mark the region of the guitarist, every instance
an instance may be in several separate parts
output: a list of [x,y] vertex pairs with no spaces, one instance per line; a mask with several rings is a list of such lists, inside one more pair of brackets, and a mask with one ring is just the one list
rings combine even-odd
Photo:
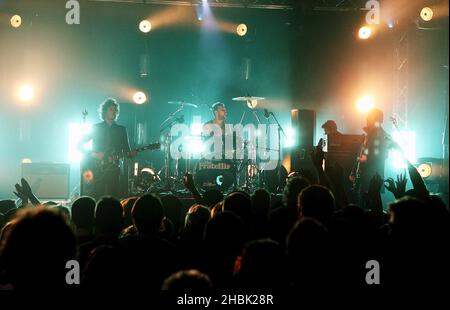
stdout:
[[92,182],[92,190],[88,193],[83,193],[93,196],[96,200],[105,195],[113,196],[120,199],[120,183],[121,173],[120,160],[122,156],[132,157],[136,156],[137,151],[130,149],[127,131],[125,127],[117,124],[116,121],[119,114],[119,105],[115,99],[108,98],[100,104],[98,111],[102,122],[98,123],[93,126],[91,134],[82,139],[83,145],[92,139],[92,152],[86,156],[86,160],[83,164],[83,170],[90,169],[92,180],[87,180]]
[[[394,147],[393,142],[390,137],[381,126],[384,116],[382,111],[378,109],[372,109],[368,114],[366,120],[366,125],[363,129],[365,133],[365,137],[363,145],[355,166],[349,179],[354,183],[354,188],[358,195],[368,190],[370,181],[373,176],[377,173],[384,181],[384,175],[385,161],[388,156],[389,150]],[[381,188],[382,192],[384,189],[382,186]]]

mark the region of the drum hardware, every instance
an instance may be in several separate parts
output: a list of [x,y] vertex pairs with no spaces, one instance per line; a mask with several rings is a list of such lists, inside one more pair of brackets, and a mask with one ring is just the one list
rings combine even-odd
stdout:
[[186,106],[196,108],[198,108],[198,105],[190,103],[189,103],[182,101],[169,101],[168,104],[173,105]]
[[[257,167],[257,161],[253,165],[252,159],[248,159],[241,162],[238,170],[235,176],[235,188],[242,187],[249,190],[257,185],[257,181],[258,179],[263,182],[263,178],[259,178],[260,172],[258,168],[256,168],[258,178],[249,178],[248,168],[253,167]],[[256,110],[257,102],[260,100],[265,100],[265,97],[244,96],[232,98],[233,101],[237,101],[246,102],[251,114],[252,114],[258,124],[262,124],[260,119]],[[249,150],[248,146],[251,141],[244,141],[244,154],[248,154]],[[242,125],[245,116],[247,112],[246,108],[242,114],[239,124]],[[242,176],[241,175],[243,170],[245,182],[242,184],[241,180]],[[253,147],[253,151],[259,150],[258,144]],[[235,164],[237,161],[235,158]]]
[[244,96],[243,96],[241,97],[236,97],[231,99],[234,101],[242,101],[246,102],[248,107],[251,109],[255,109],[259,100],[265,100],[265,98],[263,97]]
[[139,171],[132,181],[131,188],[130,192],[136,195],[151,192],[156,189],[156,188],[160,183],[161,179],[159,174],[157,170],[156,170],[151,166],[145,166],[139,169]]
[[172,160],[170,154],[170,150],[172,142],[172,138],[170,130],[173,125],[177,124],[184,123],[184,114],[178,117],[174,117],[183,110],[186,105],[185,103],[181,103],[175,111],[171,113],[168,117],[160,126],[160,132],[163,136],[164,154],[164,165],[162,171],[163,178],[162,179],[163,184],[162,188],[167,191],[171,191],[175,179],[176,181],[176,175],[174,176],[171,168]]

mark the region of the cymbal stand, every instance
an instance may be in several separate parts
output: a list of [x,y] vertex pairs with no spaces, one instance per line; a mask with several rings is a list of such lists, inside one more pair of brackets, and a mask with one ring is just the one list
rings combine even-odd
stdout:
[[[171,127],[175,124],[184,122],[184,118],[183,116],[176,118],[174,118],[176,114],[183,110],[184,105],[181,105],[175,112],[171,113],[167,119],[160,125],[160,133],[167,131],[164,135],[164,165],[163,169],[164,183],[164,190],[171,191],[172,189],[172,180],[175,178],[172,174],[171,164],[172,164],[171,154],[170,150],[171,150],[172,139],[171,132]],[[176,165],[178,167],[178,159]]]

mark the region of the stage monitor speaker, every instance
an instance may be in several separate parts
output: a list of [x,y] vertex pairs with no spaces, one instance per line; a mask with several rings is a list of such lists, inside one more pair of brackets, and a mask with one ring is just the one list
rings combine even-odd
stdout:
[[33,192],[39,199],[69,199],[70,165],[62,163],[22,163],[22,177],[26,179],[30,185]]
[[309,170],[313,168],[309,155],[313,148],[315,140],[316,114],[314,110],[292,109],[291,112],[291,126],[294,132],[295,140],[291,153],[291,171],[300,171],[300,169],[307,169]]

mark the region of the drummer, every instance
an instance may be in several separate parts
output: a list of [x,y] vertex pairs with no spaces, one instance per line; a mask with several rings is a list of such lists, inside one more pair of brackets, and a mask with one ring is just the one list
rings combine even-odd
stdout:
[[226,107],[224,103],[220,102],[215,102],[211,108],[215,118],[205,123],[204,126],[210,124],[215,124],[219,126],[222,130],[222,132],[224,132],[225,124],[227,113]]
[[[226,128],[225,123],[226,125],[227,112],[225,104],[221,102],[216,102],[211,108],[214,115],[214,118],[207,122],[203,126],[203,133],[210,132],[210,134],[203,136],[204,140],[208,139],[214,135],[218,136],[222,135],[222,148],[221,153],[219,157],[215,156],[216,159],[225,159],[225,146]],[[212,127],[211,126],[207,127],[208,129],[204,128],[208,125],[214,125],[218,126],[219,130],[217,128],[213,131],[211,131]],[[205,152],[210,153],[214,152],[213,144],[210,149]]]

